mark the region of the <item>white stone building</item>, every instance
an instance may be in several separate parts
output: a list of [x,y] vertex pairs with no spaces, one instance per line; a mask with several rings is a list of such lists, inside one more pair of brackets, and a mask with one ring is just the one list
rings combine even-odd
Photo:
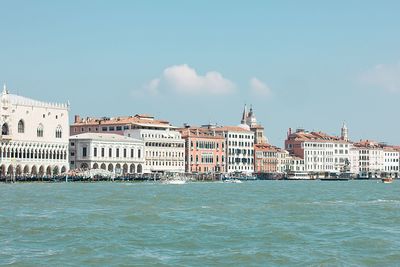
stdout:
[[5,86],[4,87],[0,102],[0,123],[2,131],[1,133],[0,156],[1,175],[13,177],[18,176],[46,176],[55,175],[66,172],[69,168],[68,157],[69,117],[69,104],[61,104],[49,103],[38,101],[17,95],[9,93]]
[[227,173],[238,172],[246,174],[252,174],[254,171],[254,134],[247,125],[242,125],[240,126],[229,126],[219,127],[215,128],[215,132],[225,137],[226,147],[226,169]]
[[138,139],[143,140],[145,145],[145,164],[143,168],[143,173],[149,173],[153,172],[166,173],[170,172],[177,173],[182,173],[185,169],[185,142],[178,131],[168,121],[155,119],[152,115],[138,114],[133,116],[127,116],[110,118],[106,117],[100,118],[81,118],[79,115],[75,116],[75,122],[70,127],[72,135],[83,133],[112,133],[126,136]]
[[384,170],[384,151],[382,146],[376,142],[369,140],[360,140],[362,141],[353,144],[352,149],[356,149],[359,156],[359,161],[358,165],[359,169],[359,176],[363,178],[374,178],[379,177]]
[[333,136],[320,132],[309,132],[299,129],[293,134],[290,129],[286,142],[285,140],[285,149],[289,151],[290,154],[304,159],[305,171],[312,173],[337,172],[343,171],[348,166],[350,166],[350,143],[338,137]]
[[70,163],[71,169],[102,169],[113,173],[118,176],[137,173],[142,174],[145,161],[144,154],[144,144],[142,140],[140,140],[116,134],[108,133],[85,133],[76,135],[70,137]]
[[143,140],[145,145],[145,173],[185,173],[185,141],[181,138],[181,134],[177,131],[171,129],[171,127],[165,127],[167,128],[151,129],[133,129],[124,131],[125,136],[127,136]]
[[399,150],[394,149],[393,147],[388,146],[383,148],[384,155],[384,159],[383,172],[388,176],[399,178],[399,169],[400,168],[399,164],[400,154]]

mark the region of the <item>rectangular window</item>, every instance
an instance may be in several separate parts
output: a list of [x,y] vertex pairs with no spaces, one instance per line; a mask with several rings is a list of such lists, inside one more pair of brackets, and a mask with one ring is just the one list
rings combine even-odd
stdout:
[[122,130],[122,126],[117,126],[116,129],[117,131],[121,131]]
[[112,125],[110,128],[109,126],[109,131],[114,131],[115,129]]
[[119,155],[119,151],[120,151],[118,147],[116,150],[116,156],[118,159]]
[[95,146],[94,151],[94,157],[97,157],[97,148]]
[[83,157],[87,157],[87,147],[83,147],[82,150],[82,155]]
[[106,127],[102,127],[102,131],[108,131],[108,128]]
[[109,152],[109,157],[112,157],[112,149],[110,147]]
[[105,157],[105,148],[101,148],[101,157]]
[[128,157],[127,156],[127,151],[128,150],[124,149],[123,154],[124,154],[124,158]]
[[131,149],[131,158],[135,157],[134,156],[134,149]]

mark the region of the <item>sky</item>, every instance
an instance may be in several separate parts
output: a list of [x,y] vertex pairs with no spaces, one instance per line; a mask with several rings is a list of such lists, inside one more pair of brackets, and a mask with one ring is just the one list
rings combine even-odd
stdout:
[[369,139],[400,145],[399,101],[400,97],[400,1],[343,0],[339,1],[265,1],[150,1],[77,1],[43,1],[0,0],[0,83],[7,83],[10,92],[40,100],[54,102],[71,102],[70,118],[77,114],[84,116],[119,116],[146,113],[169,121],[177,126],[187,123],[194,125],[213,123],[224,125],[239,125],[244,104],[252,104],[258,121],[265,127],[265,133],[272,144],[282,147],[288,128],[302,128],[339,135],[342,123],[346,122],[351,140]]

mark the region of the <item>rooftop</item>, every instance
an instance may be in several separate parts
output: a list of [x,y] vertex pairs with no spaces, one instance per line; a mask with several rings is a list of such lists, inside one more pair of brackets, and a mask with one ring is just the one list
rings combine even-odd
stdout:
[[134,142],[141,141],[143,140],[136,139],[129,137],[117,134],[109,133],[84,133],[76,135],[70,137],[70,140],[85,140],[89,139],[94,140],[110,141],[121,142]]

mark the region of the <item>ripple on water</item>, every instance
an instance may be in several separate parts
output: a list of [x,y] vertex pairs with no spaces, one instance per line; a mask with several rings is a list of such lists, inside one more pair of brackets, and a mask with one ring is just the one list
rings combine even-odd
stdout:
[[379,184],[368,182],[326,183],[298,183],[267,181],[230,186],[222,183],[196,183],[178,187],[161,185],[156,183],[22,184],[0,186],[2,201],[0,208],[0,265],[90,266],[109,265],[213,266],[217,265],[254,266],[276,265],[287,266],[393,266],[400,262],[398,250],[400,243],[399,183],[394,183],[389,187],[383,187]]

